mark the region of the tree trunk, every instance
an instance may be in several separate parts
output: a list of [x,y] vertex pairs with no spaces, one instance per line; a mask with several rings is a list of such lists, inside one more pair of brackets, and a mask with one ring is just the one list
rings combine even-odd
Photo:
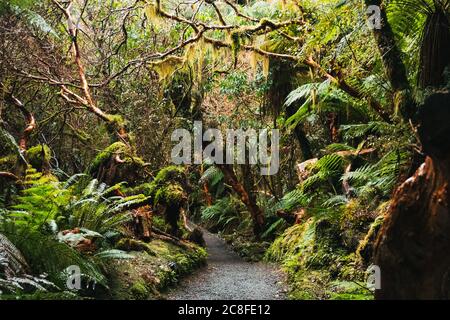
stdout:
[[232,187],[235,192],[240,196],[241,200],[247,208],[251,215],[253,220],[253,229],[255,236],[259,236],[262,232],[265,221],[263,212],[258,206],[254,197],[244,186],[242,183],[240,183],[231,165],[216,165],[221,169],[224,174],[226,180]]
[[[296,69],[294,63],[280,60],[270,60],[271,67],[272,83],[267,95],[267,99],[271,110],[277,117],[283,106],[286,98],[293,89],[293,85],[292,81],[295,77]],[[311,150],[310,144],[304,131],[301,122],[293,128],[294,135],[299,145],[303,160],[307,160],[313,157]],[[292,116],[296,113],[298,105],[302,104],[300,101],[297,105],[286,106],[286,117],[288,118]]]
[[449,209],[450,183],[450,112],[450,92],[439,92],[426,99],[418,117],[420,122],[418,132],[424,151],[427,156],[424,162],[411,178],[407,179],[394,193],[391,206],[375,243],[375,264],[380,267],[381,275],[381,289],[376,291],[376,299],[450,299],[450,240],[450,213]]

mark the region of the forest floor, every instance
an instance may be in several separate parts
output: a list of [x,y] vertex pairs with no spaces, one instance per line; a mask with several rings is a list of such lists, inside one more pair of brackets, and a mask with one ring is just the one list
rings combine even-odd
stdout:
[[207,266],[200,269],[190,276],[183,279],[179,285],[167,293],[167,299],[172,300],[182,299],[191,300],[264,300],[273,300],[284,299],[286,290],[282,273],[276,266],[262,262],[247,262],[237,254],[229,249],[226,243],[217,236],[205,230],[203,230],[208,252]]

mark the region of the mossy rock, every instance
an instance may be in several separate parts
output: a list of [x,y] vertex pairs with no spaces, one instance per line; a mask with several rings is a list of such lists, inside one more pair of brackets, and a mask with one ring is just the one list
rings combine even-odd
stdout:
[[153,187],[152,183],[150,183],[146,182],[148,183],[144,183],[131,187],[126,187],[122,186],[121,189],[121,191],[126,195],[131,195],[142,194],[148,196],[150,196],[152,193]]

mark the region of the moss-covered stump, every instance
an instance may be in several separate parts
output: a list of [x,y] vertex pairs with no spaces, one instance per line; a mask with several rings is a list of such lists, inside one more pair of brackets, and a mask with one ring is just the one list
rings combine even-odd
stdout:
[[92,162],[90,169],[90,173],[98,179],[110,185],[125,181],[132,184],[141,179],[143,174],[143,169],[145,164],[143,160],[135,155],[133,150],[123,142],[115,142],[100,152],[98,154]]
[[117,245],[122,249],[131,249],[130,253],[136,257],[134,259],[118,260],[112,260],[108,267],[110,283],[110,292],[109,296],[103,298],[108,298],[124,300],[133,299],[138,300],[157,299],[161,298],[161,293],[168,287],[177,283],[181,277],[190,273],[197,268],[205,264],[207,255],[205,250],[195,245],[190,245],[191,249],[186,249],[164,241],[158,240],[153,240],[147,243],[134,240],[125,239],[120,241]]
[[29,163],[32,167],[41,172],[44,171],[44,172],[50,170],[51,151],[49,147],[47,145],[43,144],[39,144],[30,148],[26,151],[26,156]]

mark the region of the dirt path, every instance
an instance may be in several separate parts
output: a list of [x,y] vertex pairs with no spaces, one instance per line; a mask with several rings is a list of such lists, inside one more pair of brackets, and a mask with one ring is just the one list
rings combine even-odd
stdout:
[[192,300],[196,299],[201,300],[236,300],[240,299],[245,300],[254,300],[258,299],[265,300],[275,300],[284,298],[281,273],[274,267],[264,263],[253,263],[247,262],[230,250],[224,242],[216,236],[204,230],[204,237],[207,244],[207,250],[209,254],[206,267],[200,269],[192,275],[182,280],[180,284],[167,294],[167,299],[173,300],[180,299]]

